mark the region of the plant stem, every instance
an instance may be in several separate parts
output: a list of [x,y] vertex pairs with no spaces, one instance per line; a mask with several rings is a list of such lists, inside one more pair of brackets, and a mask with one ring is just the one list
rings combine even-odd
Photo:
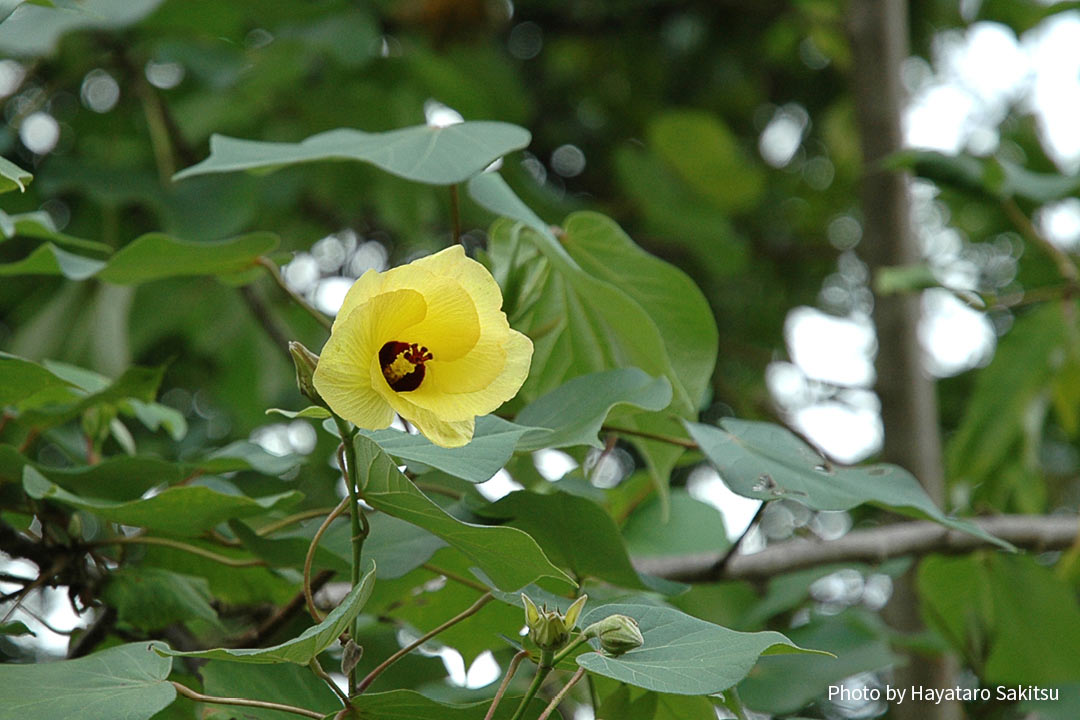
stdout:
[[529,654],[527,650],[522,650],[515,654],[509,665],[500,685],[483,720],[492,720],[495,712],[499,704],[520,664]]
[[[352,553],[351,584],[354,588],[360,583],[362,550],[363,544],[369,531],[369,527],[359,503],[359,482],[354,442],[355,431],[341,418],[336,414],[332,414],[342,442],[338,450],[338,458],[349,494],[352,530]],[[357,692],[355,668],[349,674],[349,696]],[[354,642],[358,639],[359,617],[350,626],[350,636]]]
[[266,562],[260,559],[242,559],[229,557],[177,540],[139,535],[134,535],[94,541],[88,544],[94,546],[136,544],[158,545],[172,548],[200,556],[230,567],[246,567],[265,566]]
[[461,239],[461,228],[458,185],[454,184],[450,186],[450,199],[453,240],[455,244],[460,243]]
[[552,666],[555,667],[582,644],[586,642],[587,639],[583,633],[581,633],[552,659]]
[[339,698],[345,707],[350,707],[349,698],[338,686],[331,677],[322,667],[317,658],[312,658],[309,663],[309,667],[315,675],[322,679]]
[[551,651],[542,651],[540,663],[537,668],[535,676],[526,693],[522,698],[511,720],[521,720],[530,702],[537,693],[547,676],[553,668],[553,655]]
[[1009,219],[1025,238],[1037,245],[1053,260],[1058,269],[1059,273],[1075,292],[1080,281],[1080,271],[1066,252],[1061,249],[1038,231],[1027,216],[1020,208],[1012,197],[1002,200],[1002,207]]
[[538,720],[547,720],[569,692],[580,680],[585,675],[585,668],[579,668],[563,688],[559,690],[539,717]]
[[292,301],[296,303],[328,330],[332,328],[332,321],[289,287],[276,263],[265,256],[259,256],[255,262],[266,269],[279,287],[287,294]]
[[692,440],[651,432],[613,426],[604,423],[601,429],[603,431],[632,436],[653,440],[695,450],[700,449],[697,443]]
[[435,573],[443,576],[448,579],[481,592],[487,592],[489,588],[478,582],[457,574],[429,563],[424,563],[421,567]]
[[323,535],[335,519],[347,509],[350,503],[350,498],[344,498],[327,516],[314,535],[309,545],[305,558],[303,569],[303,591],[308,610],[311,615],[316,622],[321,622],[323,618],[315,605],[311,588],[311,573],[314,556]]
[[468,608],[460,613],[396,652],[371,671],[359,684],[355,693],[350,693],[350,695],[361,693],[365,691],[377,677],[394,663],[415,649],[450,627],[461,622],[475,614],[494,598],[489,591],[481,596]]
[[725,704],[736,716],[738,720],[748,720],[744,706],[736,689],[734,686],[725,691]]
[[179,693],[195,701],[216,704],[251,707],[282,711],[320,720],[324,717],[323,713],[285,704],[247,699],[248,698],[221,697],[206,695],[193,690],[174,681],[169,681]]
[[296,513],[276,521],[267,524],[256,531],[256,534],[261,537],[267,536],[288,526],[305,520],[317,517],[323,517],[333,510],[332,508],[317,508]]

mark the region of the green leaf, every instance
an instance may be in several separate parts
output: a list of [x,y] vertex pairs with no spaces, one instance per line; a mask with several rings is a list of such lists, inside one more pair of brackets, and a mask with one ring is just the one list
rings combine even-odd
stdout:
[[793,655],[762,658],[752,675],[743,680],[739,687],[740,698],[751,709],[773,715],[785,715],[797,711],[828,692],[829,687],[859,673],[875,671],[902,663],[904,659],[890,651],[889,632],[875,616],[850,610],[840,615],[819,617],[809,624],[791,630],[787,633],[793,642],[829,651],[837,657],[830,662],[822,662],[816,657]]
[[52,3],[28,2],[20,5],[0,25],[0,54],[19,57],[36,57],[51,54],[64,34],[80,30],[99,29],[118,29],[135,23],[153,11],[163,0],[81,0],[77,3],[65,3],[63,7],[45,7]]
[[152,567],[125,566],[109,574],[107,584],[102,592],[102,599],[117,610],[118,619],[146,631],[156,630],[176,622],[198,619],[217,624],[217,614],[210,604],[212,597],[206,580]]
[[1052,202],[1075,193],[1080,187],[1080,175],[1067,175],[1033,172],[1011,161],[995,157],[978,157],[968,154],[950,155],[928,150],[906,150],[891,156],[888,161],[889,167],[910,169],[918,175],[940,184],[968,191],[996,201],[1004,198],[1019,197],[1041,204]]
[[672,396],[670,383],[663,377],[655,378],[636,368],[619,368],[573,378],[525,407],[515,418],[515,423],[530,428],[542,428],[547,431],[533,431],[526,435],[518,445],[518,449],[523,451],[579,445],[587,445],[599,448],[604,446],[597,436],[605,420],[612,409],[619,405],[630,405],[647,410],[660,411],[670,404]]
[[[205,693],[221,697],[239,697],[286,704],[326,713],[341,707],[337,697],[324,682],[313,674],[308,668],[289,663],[252,665],[243,663],[213,660],[200,667],[199,673],[203,680]],[[244,707],[240,716],[237,709],[232,709],[226,717],[242,717],[246,720],[296,720],[297,715],[278,711],[248,707]]]
[[49,241],[40,245],[25,258],[15,262],[0,264],[0,277],[27,275],[62,275],[68,279],[80,281],[92,277],[107,264],[103,261],[72,253],[62,249]]
[[[351,698],[352,706],[357,709],[359,718],[366,720],[392,719],[397,720],[483,720],[490,704],[489,700],[463,705],[452,705],[431,699],[411,690],[395,690],[387,692],[362,694]],[[504,698],[495,712],[493,720],[510,720],[521,698],[509,697]],[[535,697],[528,706],[527,716],[537,718],[547,704]],[[561,714],[557,711],[549,717],[560,720]]]
[[33,180],[33,175],[5,158],[0,157],[0,193],[2,193],[17,189],[21,192],[25,192],[26,186]]
[[360,581],[323,621],[309,628],[296,638],[268,648],[248,649],[236,649],[220,648],[201,651],[179,652],[166,647],[158,651],[171,656],[197,657],[248,663],[274,663],[289,662],[301,665],[306,665],[335,642],[359,613],[370,595],[375,581],[375,566],[372,561]]
[[32,399],[36,394],[40,398],[46,399],[59,397],[64,398],[72,397],[72,384],[37,363],[0,351],[0,406],[17,406],[28,400],[30,405],[34,404]]
[[304,496],[295,491],[255,499],[242,495],[227,495],[202,486],[194,485],[170,488],[148,498],[122,502],[77,496],[51,482],[28,464],[24,467],[23,486],[27,493],[35,499],[47,499],[90,512],[109,521],[176,535],[193,537],[225,520],[262,514],[294,505]]
[[765,178],[763,171],[739,146],[734,136],[717,115],[693,110],[674,110],[654,118],[648,128],[649,145],[688,185],[713,204],[731,214],[753,208],[764,190]]
[[724,483],[740,496],[763,500],[786,498],[795,500],[817,510],[847,510],[862,504],[872,504],[911,516],[927,518],[954,529],[969,533],[1006,549],[1013,549],[1010,544],[994,537],[969,521],[945,516],[911,474],[898,466],[883,464],[855,467],[841,467],[828,462],[816,451],[785,428],[769,423],[729,419],[722,420],[721,428],[695,423],[685,423],[691,435],[718,470]]
[[163,658],[151,651],[155,645],[144,641],[113,647],[80,659],[31,664],[0,664],[0,720],[55,720],[59,718],[74,720],[147,720],[174,700],[177,692],[167,680],[172,664],[171,658]]
[[659,330],[674,369],[695,407],[700,405],[708,388],[718,354],[718,332],[711,308],[698,286],[680,269],[644,251],[610,218],[595,212],[579,212],[569,216],[564,223],[563,245],[582,269],[593,276],[618,286],[647,312]]
[[37,637],[35,633],[31,630],[21,621],[13,621],[0,623],[0,635],[18,636],[25,635],[29,635]]
[[632,556],[649,557],[673,556],[702,553],[724,553],[731,547],[725,529],[723,515],[719,510],[690,496],[685,489],[676,488],[671,490],[668,518],[664,517],[663,506],[657,497],[650,499],[631,514],[622,528],[622,533],[629,551]]
[[267,414],[278,414],[290,419],[304,418],[309,419],[323,419],[330,418],[331,414],[326,408],[319,406],[309,406],[299,411],[293,411],[276,408],[271,408],[266,411]]
[[217,242],[192,242],[177,239],[161,233],[151,233],[141,236],[122,248],[106,261],[63,250],[52,242],[44,242],[23,260],[0,265],[0,276],[33,275],[62,275],[73,280],[85,280],[92,277],[119,285],[134,285],[165,278],[203,275],[233,276],[255,267],[256,258],[273,250],[278,244],[277,236],[269,233],[255,233]]
[[456,184],[465,181],[504,155],[527,146],[531,135],[519,126],[496,122],[467,122],[443,127],[419,126],[379,133],[370,133],[344,128],[316,134],[299,143],[260,142],[213,135],[210,141],[210,157],[198,164],[175,174],[176,180],[200,174],[249,170],[268,171],[295,164],[328,160],[353,160],[370,163],[385,171],[413,181],[438,185]]
[[[1017,318],[1011,331],[1001,339],[989,366],[976,372],[972,393],[966,403],[963,417],[956,431],[948,440],[945,454],[947,475],[951,481],[967,484],[992,501],[995,507],[1006,509],[1011,494],[1020,494],[1021,487],[1010,486],[1010,475],[1001,473],[1004,467],[1016,461],[1020,483],[1029,482],[1032,475],[1041,476],[1039,442],[1039,433],[1031,434],[1027,424],[1045,407],[1045,396],[1061,371],[1069,367],[1059,361],[1063,354],[1067,357],[1072,330],[1060,304],[1049,303]],[[1044,508],[1020,507],[1024,512],[1042,512]]]
[[634,618],[640,627],[644,641],[642,647],[615,658],[592,652],[577,656],[577,663],[591,672],[649,690],[682,695],[705,695],[720,692],[734,685],[748,675],[760,656],[787,653],[804,653],[829,654],[797,647],[782,634],[775,632],[741,633],[692,617],[672,608],[622,604],[613,604],[595,608],[587,612],[578,625],[585,627],[612,614],[622,614]]
[[256,258],[273,251],[278,245],[278,237],[270,233],[253,233],[217,242],[192,242],[180,240],[161,233],[150,233],[141,236],[119,250],[97,276],[101,280],[123,285],[133,285],[163,278],[200,275],[226,275],[246,270],[254,266]]
[[[417,526],[387,514],[377,513],[369,517],[370,534],[364,545],[364,553],[375,559],[380,569],[380,578],[385,580],[399,578],[427,562],[435,552],[447,544],[444,540]],[[344,551],[351,546],[347,527],[342,523],[337,546],[339,554],[346,558]],[[324,544],[329,548],[335,549],[333,530],[327,534]]]
[[420,463],[474,483],[482,483],[489,479],[505,465],[512,455],[519,440],[530,428],[520,426],[497,417],[489,415],[477,419],[473,438],[467,445],[457,448],[443,448],[435,445],[421,435],[415,435],[390,428],[376,431],[358,429],[359,433],[371,439],[389,454],[409,463]]
[[428,498],[407,478],[400,472],[395,464],[375,442],[362,435],[356,435],[355,446],[364,500],[376,509],[421,527],[439,537],[471,558],[502,590],[516,590],[542,577],[550,577],[570,583],[570,578],[548,560],[534,540],[525,533],[514,528],[480,526],[457,520]]
[[918,575],[918,586],[925,617],[959,650],[983,662],[981,675],[986,682],[1013,685],[1053,685],[1080,680],[1080,658],[1074,650],[1080,645],[1080,606],[1072,588],[1029,556],[1008,556],[984,552],[961,558],[929,557],[920,564]]
[[673,594],[684,590],[686,586],[642,577],[633,569],[614,520],[599,505],[587,499],[559,491],[544,495],[527,491],[518,491],[509,494],[492,505],[476,510],[483,516],[508,520],[510,525],[520,528],[536,539],[554,562],[569,568],[577,578],[595,577],[627,588],[660,590]]

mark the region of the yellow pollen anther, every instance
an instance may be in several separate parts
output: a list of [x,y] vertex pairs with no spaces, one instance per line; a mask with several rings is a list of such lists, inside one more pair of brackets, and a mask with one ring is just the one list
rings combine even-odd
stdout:
[[390,365],[383,368],[383,373],[386,378],[388,383],[393,384],[410,373],[416,368],[415,364],[411,362],[405,357],[405,353],[400,353]]

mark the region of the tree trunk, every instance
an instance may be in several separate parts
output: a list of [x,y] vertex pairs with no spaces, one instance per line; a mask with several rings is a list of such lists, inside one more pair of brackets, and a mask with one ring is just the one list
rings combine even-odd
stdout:
[[[907,0],[850,0],[847,32],[853,52],[852,86],[864,163],[861,197],[864,216],[862,250],[873,274],[880,267],[920,262],[921,252],[911,226],[911,205],[905,176],[881,169],[881,160],[902,147],[901,114],[904,103],[900,66],[908,54]],[[876,298],[874,316],[878,342],[876,389],[881,400],[884,429],[883,460],[902,466],[916,475],[934,501],[941,505],[944,499],[944,477],[935,388],[923,367],[923,353],[917,334],[920,311],[919,296],[907,294]],[[895,670],[893,683],[900,687],[951,687],[952,661],[910,657],[907,665]],[[912,571],[897,581],[885,616],[892,626],[907,633],[922,629]],[[959,704],[926,705],[909,702],[891,707],[889,717],[904,720],[953,720],[964,716]]]

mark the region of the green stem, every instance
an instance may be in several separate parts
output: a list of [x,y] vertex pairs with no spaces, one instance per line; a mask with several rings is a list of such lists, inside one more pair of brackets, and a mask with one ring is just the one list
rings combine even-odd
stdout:
[[261,256],[256,259],[256,263],[262,266],[268,271],[275,282],[290,298],[328,330],[332,328],[332,321],[289,287],[276,263],[267,257]]
[[311,584],[311,574],[314,557],[322,537],[335,519],[343,513],[351,502],[349,498],[344,498],[326,517],[314,535],[309,545],[305,558],[303,569],[303,592],[309,613],[317,623],[324,619],[315,604]]
[[450,199],[453,239],[453,243],[458,244],[461,240],[461,227],[459,203],[459,193],[457,184],[450,185]]
[[[357,465],[354,441],[355,431],[341,418],[336,414],[332,415],[343,443],[339,451],[339,464],[343,461],[342,471],[349,494],[352,530],[352,550],[351,585],[355,587],[360,583],[362,550],[364,541],[369,531],[367,521],[359,504]],[[349,696],[353,695],[357,690],[355,667],[349,674]],[[359,635],[359,616],[353,622],[350,629],[350,636],[355,643]]]
[[744,706],[735,687],[732,687],[725,691],[725,706],[735,714],[738,720],[748,720]]
[[228,557],[211,551],[176,540],[138,535],[134,535],[94,541],[87,544],[93,546],[136,544],[157,545],[169,547],[196,555],[230,567],[244,567],[265,566],[266,562],[260,559],[244,559]]
[[323,680],[338,697],[346,708],[350,707],[349,699],[336,684],[333,679],[322,667],[317,658],[312,658],[309,663],[309,667],[316,676]]
[[555,667],[563,660],[571,654],[579,646],[587,641],[587,639],[583,633],[577,637],[554,657],[552,662],[552,666]]
[[511,720],[521,720],[530,702],[535,696],[546,678],[554,666],[554,657],[552,651],[546,650],[541,651],[541,658],[535,676],[526,693],[522,698]]

